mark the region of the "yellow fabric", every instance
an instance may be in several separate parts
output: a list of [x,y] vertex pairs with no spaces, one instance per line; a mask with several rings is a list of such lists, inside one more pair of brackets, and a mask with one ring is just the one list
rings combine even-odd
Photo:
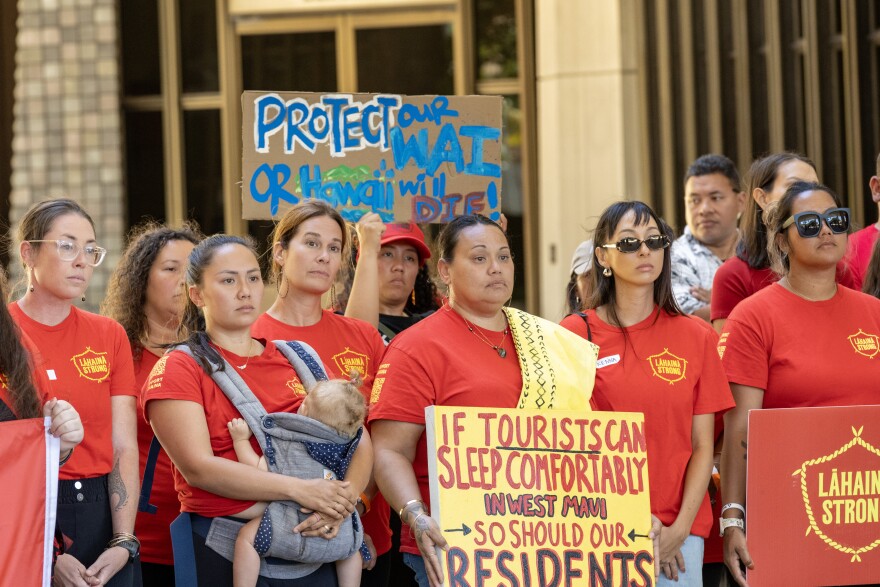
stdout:
[[556,409],[578,411],[590,411],[589,402],[594,384],[599,347],[555,323],[513,308],[505,308],[512,338],[517,351],[523,382],[522,392],[517,407],[521,409]]

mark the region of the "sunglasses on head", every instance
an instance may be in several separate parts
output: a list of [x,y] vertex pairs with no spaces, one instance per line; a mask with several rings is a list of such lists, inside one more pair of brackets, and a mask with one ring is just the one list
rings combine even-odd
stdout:
[[654,251],[665,249],[670,245],[669,237],[665,235],[652,235],[643,240],[638,239],[634,237],[627,237],[620,240],[615,243],[602,245],[603,248],[614,248],[623,253],[634,253],[638,251],[643,243],[646,245],[649,250]]
[[783,223],[782,228],[785,229],[794,224],[799,235],[804,238],[810,238],[817,237],[821,231],[823,219],[833,234],[839,234],[847,232],[850,226],[850,210],[847,208],[834,208],[822,213],[811,211],[807,211],[792,215]]

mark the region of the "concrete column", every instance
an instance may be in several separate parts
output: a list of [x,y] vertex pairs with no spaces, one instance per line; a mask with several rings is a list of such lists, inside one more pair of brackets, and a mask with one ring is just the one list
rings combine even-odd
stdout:
[[541,316],[558,321],[564,314],[564,290],[570,275],[570,260],[576,246],[590,235],[601,212],[608,204],[621,199],[644,199],[647,194],[639,193],[645,166],[642,141],[641,105],[637,62],[637,33],[633,18],[638,7],[633,0],[608,1],[592,0],[540,0],[536,2],[538,168],[540,219],[539,250]]
[[[55,197],[69,197],[80,202],[94,218],[98,243],[108,249],[108,258],[95,272],[88,291],[86,306],[94,310],[103,298],[109,275],[120,255],[123,243],[124,217],[122,159],[122,133],[120,119],[116,0],[19,0],[14,99],[12,182],[10,220],[14,232],[17,222],[32,203]],[[12,256],[13,283],[21,274],[17,252]]]

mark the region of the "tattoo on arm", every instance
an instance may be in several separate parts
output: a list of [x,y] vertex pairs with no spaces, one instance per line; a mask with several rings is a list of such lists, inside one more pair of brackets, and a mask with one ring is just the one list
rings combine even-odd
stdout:
[[114,500],[114,495],[117,496],[116,504],[113,507],[114,511],[118,511],[122,509],[124,505],[128,502],[128,493],[121,476],[119,459],[117,458],[113,468],[108,479],[108,491],[112,505]]
[[744,460],[747,460],[747,442],[745,441],[741,441],[741,445],[744,450],[744,452],[743,456]]

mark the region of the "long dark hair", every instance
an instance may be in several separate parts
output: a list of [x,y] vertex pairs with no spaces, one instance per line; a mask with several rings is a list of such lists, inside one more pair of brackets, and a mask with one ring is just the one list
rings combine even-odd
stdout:
[[107,294],[101,306],[101,313],[119,322],[124,328],[130,343],[135,361],[139,360],[143,351],[143,341],[149,331],[145,311],[149,274],[160,252],[167,243],[175,241],[186,241],[196,245],[202,237],[196,224],[186,224],[180,229],[173,229],[152,221],[150,221],[133,228],[129,235],[129,243],[110,279]]
[[[656,223],[661,234],[665,235],[672,241],[673,235],[672,228],[646,204],[639,201],[622,201],[613,204],[604,210],[600,217],[593,236],[594,246],[598,248],[610,243],[615,231],[622,219],[631,212],[635,215],[635,225],[646,225],[653,219]],[[606,277],[597,269],[601,267],[595,249],[593,255],[593,293],[588,307],[595,308],[605,305],[611,325],[622,328],[616,306],[616,288],[614,276]],[[654,283],[653,292],[654,302],[664,311],[671,315],[679,315],[684,314],[676,303],[672,290],[671,267],[671,246],[664,249],[661,274]]]
[[815,170],[815,164],[806,156],[792,152],[784,152],[771,154],[755,160],[748,171],[746,208],[741,223],[741,239],[737,247],[737,256],[744,261],[753,269],[765,269],[771,266],[767,251],[767,229],[764,219],[764,212],[755,200],[754,193],[757,188],[767,192],[772,190],[777,178],[779,168],[788,162],[797,160],[809,165]]
[[408,299],[404,308],[407,313],[412,314],[420,314],[439,309],[439,297],[436,285],[431,276],[427,263],[421,267],[417,273],[412,296]]
[[[21,331],[12,318],[5,303],[0,303],[0,362],[0,371],[5,377],[5,383],[12,410],[19,419],[42,417],[42,408],[40,402],[40,398],[32,378],[33,368],[33,361],[21,342]],[[7,285],[5,272],[0,269],[0,293],[4,302],[7,298]]]
[[[191,349],[194,357],[206,374],[210,375],[216,370],[221,371],[225,369],[225,363],[219,352],[210,344],[211,340],[206,331],[204,316],[191,300],[188,300],[180,326],[181,337],[186,339],[182,341]],[[251,237],[222,234],[216,234],[202,240],[193,250],[190,254],[187,267],[186,282],[188,286],[201,286],[204,269],[210,264],[219,248],[232,243],[246,247],[257,258],[256,245]]]
[[566,286],[566,298],[567,312],[570,314],[580,312],[582,311],[583,302],[580,298],[578,283],[579,277],[577,273],[572,272],[568,283]]

